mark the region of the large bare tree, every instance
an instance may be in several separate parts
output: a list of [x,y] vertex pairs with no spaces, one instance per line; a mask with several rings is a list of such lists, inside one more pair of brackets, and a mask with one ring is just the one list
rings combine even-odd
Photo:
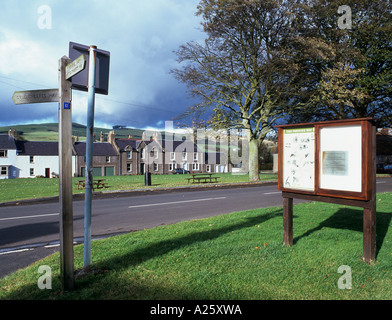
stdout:
[[202,25],[207,36],[205,43],[190,42],[183,45],[176,51],[180,67],[172,71],[176,78],[187,84],[189,92],[201,102],[189,107],[184,115],[195,118],[208,116],[211,123],[220,128],[232,126],[244,128],[248,133],[249,145],[249,176],[251,181],[259,180],[258,162],[260,145],[270,131],[278,118],[283,117],[293,77],[298,71],[287,48],[295,31],[292,27],[291,0],[201,0],[196,14],[202,17]]

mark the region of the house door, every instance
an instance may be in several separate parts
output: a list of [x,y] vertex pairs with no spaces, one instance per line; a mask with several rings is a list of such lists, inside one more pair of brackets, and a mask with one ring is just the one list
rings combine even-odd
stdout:
[[45,178],[50,178],[50,168],[45,168]]

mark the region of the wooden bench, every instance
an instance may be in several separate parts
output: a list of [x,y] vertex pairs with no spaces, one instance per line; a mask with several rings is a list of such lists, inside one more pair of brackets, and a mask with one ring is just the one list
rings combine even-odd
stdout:
[[213,174],[207,173],[203,173],[205,174],[192,174],[190,178],[187,178],[189,184],[191,181],[193,184],[198,183],[198,184],[203,183],[217,183],[220,177],[214,177]]
[[[93,190],[98,189],[108,188],[109,187],[105,182],[105,180],[101,179],[95,179],[97,180],[93,180]],[[77,189],[83,188],[84,190],[85,188],[85,180],[78,180],[77,185]]]

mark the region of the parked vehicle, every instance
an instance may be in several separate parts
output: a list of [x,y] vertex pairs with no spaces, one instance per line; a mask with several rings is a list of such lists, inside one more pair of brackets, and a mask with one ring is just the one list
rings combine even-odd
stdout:
[[188,174],[191,172],[182,168],[177,168],[175,169],[172,171],[171,170],[172,174]]
[[384,172],[388,173],[392,173],[392,164],[391,164],[384,166]]

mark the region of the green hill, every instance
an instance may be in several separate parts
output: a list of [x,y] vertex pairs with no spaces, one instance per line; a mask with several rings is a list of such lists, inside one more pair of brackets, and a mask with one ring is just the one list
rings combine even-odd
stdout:
[[[7,127],[0,127],[0,134],[7,134],[10,129],[17,132],[19,139],[31,141],[58,141],[58,123],[48,123],[44,124],[38,124],[16,125],[11,126]],[[142,136],[143,130],[139,129],[127,128],[122,128],[114,130],[117,138],[127,138],[130,136],[135,139],[140,139]],[[86,140],[86,126],[76,123],[72,123],[72,132],[73,136],[78,137],[80,141]],[[94,128],[94,132],[97,140],[99,140],[100,135],[101,131],[105,136],[113,129],[102,128]],[[106,142],[106,136],[105,139]]]

